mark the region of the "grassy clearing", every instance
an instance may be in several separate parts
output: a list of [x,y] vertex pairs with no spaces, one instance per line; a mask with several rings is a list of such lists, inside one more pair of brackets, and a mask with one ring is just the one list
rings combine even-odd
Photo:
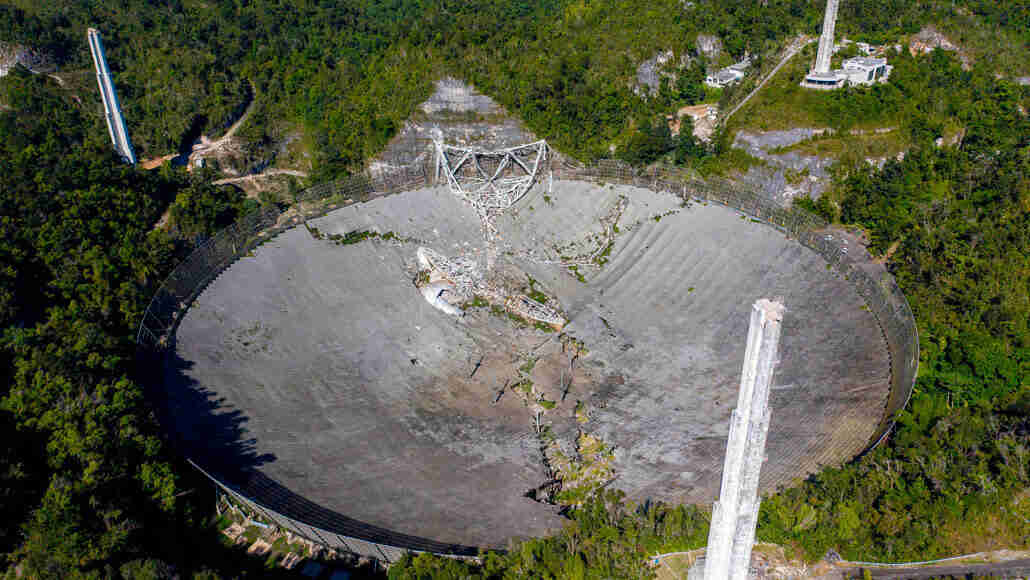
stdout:
[[864,158],[879,158],[892,157],[905,150],[909,147],[909,141],[897,130],[883,133],[845,134],[841,135],[828,133],[804,140],[790,146],[773,149],[770,153],[777,154],[795,152],[805,155],[828,157],[839,159],[849,156]]
[[687,574],[690,567],[694,562],[697,557],[692,554],[678,554],[663,558],[658,566],[655,570],[656,580],[682,580],[687,578]]
[[760,131],[781,130],[798,127],[811,127],[820,125],[819,119],[813,114],[813,101],[824,94],[801,90],[799,83],[807,72],[814,57],[814,45],[809,45],[789,62],[746,105],[731,118],[729,125],[730,130],[747,130]]
[[[753,99],[730,120],[730,130],[768,131],[783,130],[801,127],[826,127],[835,125],[835,112],[839,106],[840,91],[820,91],[802,88],[800,84],[814,62],[816,45],[812,43],[781,69]],[[897,111],[879,110],[863,116],[860,120],[849,125],[849,129],[871,129],[898,124]]]
[[[484,308],[490,305],[488,301],[483,297],[476,294],[471,300],[461,305],[461,310],[466,310],[476,308]],[[425,283],[428,283],[428,274],[426,277]]]

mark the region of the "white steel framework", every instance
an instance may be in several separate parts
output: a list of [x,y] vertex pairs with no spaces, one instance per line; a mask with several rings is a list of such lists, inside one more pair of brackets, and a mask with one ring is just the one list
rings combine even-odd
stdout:
[[532,186],[547,155],[548,147],[544,140],[505,149],[489,150],[449,145],[435,139],[436,157],[436,177],[445,176],[451,191],[472,205],[483,218],[493,217],[513,206]]

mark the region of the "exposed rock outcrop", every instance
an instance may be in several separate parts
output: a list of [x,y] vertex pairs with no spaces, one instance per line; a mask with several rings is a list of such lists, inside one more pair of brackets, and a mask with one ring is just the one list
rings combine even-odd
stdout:
[[715,59],[720,55],[723,49],[723,45],[721,40],[718,36],[705,34],[698,34],[696,42],[698,52],[709,59]]
[[10,72],[15,66],[20,65],[35,73],[44,73],[53,71],[55,67],[53,58],[45,52],[21,45],[0,42],[0,77],[4,76]]
[[462,81],[452,78],[445,78],[437,81],[434,93],[407,121],[383,153],[370,162],[372,170],[405,165],[425,160],[429,157],[434,129],[440,131],[445,142],[456,145],[481,147],[485,149],[499,149],[532,142],[538,140],[518,119],[512,116],[498,103]]

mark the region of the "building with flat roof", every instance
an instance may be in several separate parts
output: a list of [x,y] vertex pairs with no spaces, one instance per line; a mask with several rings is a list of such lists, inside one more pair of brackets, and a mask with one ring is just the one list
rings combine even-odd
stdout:
[[842,87],[848,78],[840,73],[842,71],[829,71],[824,73],[818,72],[810,72],[801,84],[803,87],[815,89],[836,89]]
[[[864,85],[885,81],[889,75],[891,68],[884,59],[865,56],[856,57],[845,60],[841,69],[830,70],[831,61],[834,50],[834,32],[839,4],[839,0],[828,0],[815,66],[802,82],[801,86],[814,89],[829,90],[840,88],[847,84]],[[869,45],[859,42],[859,49],[868,55],[874,48]]]
[[705,80],[706,84],[715,88],[721,88],[737,82],[743,78],[746,74],[741,70],[728,67],[707,76]]
[[707,76],[704,82],[708,85],[716,88],[720,88],[738,82],[746,76],[746,72],[751,63],[751,59],[748,54],[744,59]]
[[847,78],[847,82],[851,84],[862,85],[869,85],[875,82],[881,82],[887,80],[892,68],[887,63],[886,58],[868,57],[855,57],[844,60],[843,67],[840,71],[834,71],[843,73]]

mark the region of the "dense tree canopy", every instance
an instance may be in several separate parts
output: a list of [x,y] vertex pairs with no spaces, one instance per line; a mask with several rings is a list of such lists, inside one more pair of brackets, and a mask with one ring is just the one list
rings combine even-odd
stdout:
[[[253,99],[255,109],[240,133],[257,154],[274,157],[285,138],[296,136],[315,158],[316,180],[353,171],[381,150],[442,74],[461,76],[495,98],[563,151],[586,159],[615,153],[636,164],[667,160],[689,165],[730,154],[725,131],[707,149],[686,134],[673,139],[664,115],[708,96],[700,84],[704,69],[753,53],[758,65],[790,35],[818,30],[822,0],[714,1],[535,0],[522,2],[417,0],[321,2],[18,2],[0,6],[0,38],[51,52],[62,82],[17,69],[0,81],[0,410],[0,549],[28,578],[163,577],[172,574],[232,575],[249,564],[221,555],[203,523],[207,507],[191,473],[163,446],[134,363],[136,325],[157,283],[194,244],[254,205],[233,189],[213,187],[210,174],[170,168],[147,172],[125,166],[111,153],[84,38],[87,25],[101,28],[134,139],[143,157],[169,153],[203,132],[218,133]],[[814,559],[830,548],[860,559],[926,558],[986,547],[992,542],[1026,545],[1030,349],[1030,133],[1028,89],[995,77],[994,60],[965,71],[956,57],[937,53],[924,58],[899,57],[892,84],[837,92],[801,104],[813,118],[842,130],[865,118],[895,122],[912,146],[905,157],[875,168],[862,161],[842,164],[834,193],[807,205],[830,218],[865,229],[912,302],[923,341],[917,392],[887,444],[851,465],[829,470],[764,502],[759,534]],[[524,541],[506,555],[489,555],[481,568],[422,555],[392,569],[391,577],[604,578],[647,576],[646,555],[704,545],[707,518],[699,508],[629,504],[612,491],[571,512],[568,529],[554,537]],[[916,31],[932,18],[972,19],[1026,46],[1030,15],[1026,2],[848,0],[841,8],[841,32],[882,41]],[[653,96],[637,89],[636,66],[664,49],[674,51],[667,79]],[[697,55],[698,33],[719,35],[726,50],[710,62]],[[954,143],[934,144],[941,136],[958,136]]]
[[[148,297],[182,245],[153,227],[170,200],[192,195],[225,206],[221,193],[175,172],[140,172],[121,163],[111,150],[101,117],[81,106],[52,80],[17,69],[0,83],[0,100],[12,108],[0,114],[0,191],[0,255],[4,256],[0,290],[0,317],[4,388],[0,402],[0,426],[6,436],[0,472],[0,495],[5,516],[0,532],[0,550],[12,554],[30,576],[64,578],[99,567],[139,550],[145,518],[171,518],[175,508],[176,478],[133,374],[135,351],[131,338]],[[218,221],[193,222],[191,236],[210,233]]]
[[[279,3],[268,0],[152,3],[61,0],[47,3],[19,2],[0,8],[0,41],[23,42],[52,53],[67,80],[86,90],[95,90],[84,38],[87,26],[100,28],[134,141],[142,158],[170,153],[201,132],[216,133],[240,114],[253,88],[258,108],[242,134],[264,155],[275,155],[271,143],[302,134],[322,175],[335,175],[358,166],[382,148],[428,91],[432,80],[445,73],[463,77],[522,117],[532,130],[581,158],[602,156],[637,125],[698,99],[702,71],[683,58],[698,58],[697,34],[720,36],[725,53],[710,65],[725,64],[749,52],[759,68],[768,54],[797,32],[817,33],[825,3],[820,0],[719,1],[527,0],[523,2],[418,0]],[[873,38],[916,32],[924,23],[961,17],[978,19],[979,27],[1013,34],[1026,53],[1028,9],[1023,1],[977,2],[851,0],[842,4],[838,30],[843,34]],[[636,65],[666,49],[677,57],[668,67],[676,82],[656,98],[641,97],[634,89]]]

